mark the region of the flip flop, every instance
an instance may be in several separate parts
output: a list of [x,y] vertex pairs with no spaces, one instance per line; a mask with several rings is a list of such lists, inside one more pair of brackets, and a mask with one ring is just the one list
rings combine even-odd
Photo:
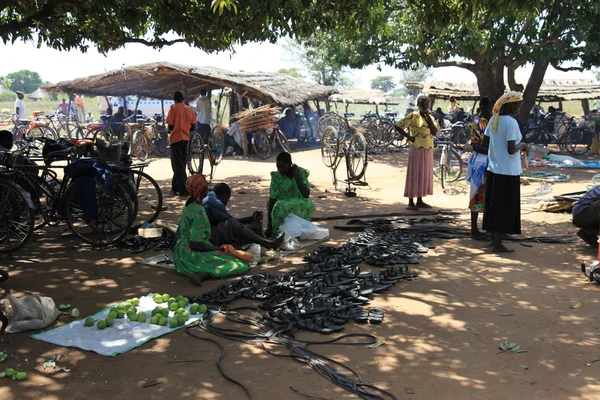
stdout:
[[370,324],[381,324],[383,321],[384,317],[384,313],[382,309],[378,308],[370,308],[368,311],[368,320]]
[[356,307],[351,309],[350,310],[350,314],[352,315],[352,319],[356,322],[361,323],[367,323],[369,320],[369,312],[360,307]]

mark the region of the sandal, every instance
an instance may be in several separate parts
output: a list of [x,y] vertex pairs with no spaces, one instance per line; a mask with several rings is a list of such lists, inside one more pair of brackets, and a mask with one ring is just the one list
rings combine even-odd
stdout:
[[368,320],[370,324],[381,324],[383,321],[384,317],[384,313],[382,309],[378,308],[370,308],[368,311]]

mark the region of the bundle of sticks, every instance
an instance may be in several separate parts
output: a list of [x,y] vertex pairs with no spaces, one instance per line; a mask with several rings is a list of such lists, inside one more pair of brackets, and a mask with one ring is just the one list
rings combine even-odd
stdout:
[[237,119],[241,127],[241,131],[244,133],[256,132],[262,130],[275,128],[278,120],[277,116],[280,111],[278,107],[271,105],[266,105],[261,107],[240,112],[232,116]]

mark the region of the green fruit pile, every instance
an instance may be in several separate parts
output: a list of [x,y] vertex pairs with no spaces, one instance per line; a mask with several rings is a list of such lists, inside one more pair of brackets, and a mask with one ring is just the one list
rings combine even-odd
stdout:
[[27,373],[18,371],[11,368],[6,368],[4,372],[4,376],[8,378],[12,378],[13,380],[17,380],[21,381],[27,379]]

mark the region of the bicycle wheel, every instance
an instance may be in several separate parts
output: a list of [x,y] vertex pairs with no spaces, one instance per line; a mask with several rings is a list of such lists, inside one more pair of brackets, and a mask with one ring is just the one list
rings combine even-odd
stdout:
[[453,129],[452,142],[454,147],[461,150],[464,150],[465,146],[468,142],[470,138],[470,135],[466,126],[460,126]]
[[153,137],[152,142],[153,146],[153,150],[156,155],[160,157],[165,156],[169,153],[168,142],[168,135],[164,127],[156,127],[156,124],[153,130]]
[[30,198],[23,188],[11,181],[4,180],[0,182],[0,253],[10,253],[19,249],[25,245],[33,233],[34,227],[34,209]]
[[434,148],[433,153],[434,163],[433,172],[435,177],[441,181],[442,188],[445,188],[445,184],[444,179],[447,156],[447,147],[438,146]]
[[37,156],[41,156],[44,143],[40,138],[45,138],[53,140],[57,140],[58,136],[55,131],[51,128],[47,126],[35,126],[29,130],[26,136],[28,139],[32,141],[32,147],[30,148],[29,155]]
[[357,131],[361,133],[365,139],[368,145],[369,149],[374,150],[378,148],[380,141],[380,132],[378,127],[375,122],[371,121],[366,121],[357,126]]
[[571,154],[580,156],[587,154],[590,150],[593,137],[593,132],[579,128],[571,128],[566,134],[566,147],[567,151]]
[[367,160],[367,141],[361,133],[357,132],[352,137],[348,145],[345,156],[349,177],[355,180],[360,180],[364,175],[366,171],[368,161]]
[[86,136],[85,138],[88,139],[95,140],[96,138],[100,138],[108,142],[110,141],[110,135],[108,131],[104,129],[92,129],[87,131]]
[[276,139],[279,145],[284,152],[291,153],[291,146],[287,138],[280,130],[276,130]]
[[162,192],[157,182],[149,175],[143,171],[131,170],[130,172],[130,178],[133,182],[138,203],[137,214],[133,222],[132,227],[134,229],[140,228],[145,222],[152,223],[157,219],[162,209],[163,199]]
[[132,137],[131,150],[133,154],[137,157],[137,159],[143,162],[147,159],[150,153],[150,145],[148,139],[143,130],[137,130],[132,133]]
[[195,174],[202,173],[204,160],[204,150],[203,152],[204,144],[201,135],[195,131],[190,133],[190,139],[188,145],[188,169],[191,175]]
[[324,164],[331,169],[336,163],[339,152],[339,143],[337,139],[338,135],[337,130],[332,126],[327,126],[321,138],[321,153]]
[[95,181],[95,195],[97,206],[96,220],[86,222],[82,205],[76,195],[73,184],[68,188],[64,197],[64,217],[70,229],[79,237],[84,241],[95,246],[106,246],[114,244],[123,239],[130,229],[133,219],[133,205],[131,196],[122,182],[119,182],[113,194],[109,195],[104,192],[103,184],[97,178]]
[[225,139],[222,126],[217,126],[212,130],[208,145],[210,149],[213,156],[213,165],[218,165],[222,160],[224,154],[225,148]]
[[271,152],[271,147],[270,143],[269,138],[265,131],[259,131],[252,134],[252,146],[256,155],[262,159],[266,159],[270,156]]
[[82,139],[86,138],[83,128],[76,122],[74,121],[68,121],[66,124],[66,134],[68,138],[73,139]]
[[457,181],[462,175],[463,171],[463,162],[461,157],[459,153],[453,148],[449,148],[448,150],[446,162],[443,175],[444,181],[449,183]]

